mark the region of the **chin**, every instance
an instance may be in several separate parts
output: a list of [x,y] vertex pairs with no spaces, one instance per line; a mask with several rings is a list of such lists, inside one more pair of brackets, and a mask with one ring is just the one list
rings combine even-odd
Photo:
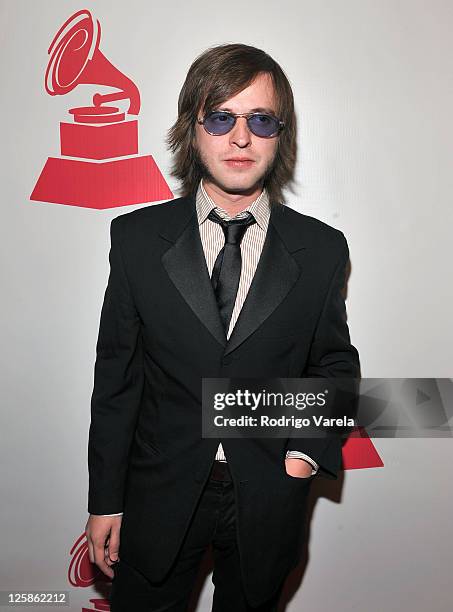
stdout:
[[261,181],[261,177],[253,178],[248,178],[244,177],[241,179],[236,179],[227,178],[223,180],[218,181],[219,186],[226,191],[232,193],[238,193],[246,191],[251,191],[256,188],[257,184]]
[[244,193],[251,192],[256,189],[257,182],[252,184],[246,183],[248,184],[228,184],[221,187],[225,192],[235,194],[239,194]]

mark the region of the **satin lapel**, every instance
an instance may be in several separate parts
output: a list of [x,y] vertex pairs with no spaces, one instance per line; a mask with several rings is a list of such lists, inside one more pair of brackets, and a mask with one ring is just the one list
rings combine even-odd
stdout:
[[168,249],[161,258],[162,263],[170,278],[184,299],[196,315],[221,345],[226,346],[226,338],[208,271],[200,235],[194,198],[187,198],[182,207],[180,203],[168,228],[160,234],[165,239],[174,242],[173,246]]
[[[300,243],[290,227],[290,221],[286,219],[285,212],[282,206],[272,208],[265,241],[255,274],[245,300],[227,344],[224,355],[232,352],[253,333],[278,306],[286,296],[299,277],[301,269],[290,253],[304,247]],[[286,247],[282,236],[287,236]]]
[[184,299],[203,324],[225,349],[225,355],[233,351],[252,334],[279,305],[286,296],[299,277],[301,270],[291,253],[304,247],[299,236],[283,206],[272,207],[267,233],[256,271],[246,298],[229,340],[227,341],[208,271],[201,241],[194,198],[187,198],[177,205],[168,204],[175,207],[171,214],[169,226],[160,233],[161,237],[174,244],[162,255],[161,261],[170,278]]

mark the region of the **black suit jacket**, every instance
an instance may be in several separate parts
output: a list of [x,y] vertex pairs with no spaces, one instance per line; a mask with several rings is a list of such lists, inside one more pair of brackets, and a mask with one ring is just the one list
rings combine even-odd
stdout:
[[226,340],[206,265],[198,226],[194,196],[143,208],[114,218],[111,224],[110,273],[101,314],[92,400],[88,455],[89,467],[89,514],[123,513],[119,555],[154,582],[163,579],[175,558],[208,475],[221,440],[233,477],[237,506],[238,537],[245,588],[252,605],[265,601],[299,559],[305,506],[311,478],[298,478],[287,475],[284,462],[286,449],[301,450],[320,464],[320,474],[335,479],[341,466],[341,438],[211,439],[201,437],[201,394],[203,377],[290,377],[313,376],[359,377],[359,356],[350,341],[342,292],[349,253],[344,234],[328,225],[285,206],[273,204],[264,246],[252,284],[231,336]]

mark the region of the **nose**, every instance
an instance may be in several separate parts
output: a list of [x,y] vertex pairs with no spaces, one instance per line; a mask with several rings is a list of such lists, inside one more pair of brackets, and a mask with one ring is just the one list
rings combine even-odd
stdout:
[[251,133],[248,127],[246,117],[237,117],[236,122],[233,128],[230,132],[230,144],[234,144],[238,147],[243,148],[247,146],[251,143]]

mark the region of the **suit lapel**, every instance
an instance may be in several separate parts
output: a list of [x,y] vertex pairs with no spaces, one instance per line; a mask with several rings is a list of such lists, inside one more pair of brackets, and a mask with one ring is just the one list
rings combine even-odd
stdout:
[[267,233],[256,271],[244,303],[230,337],[227,341],[208,271],[201,241],[195,203],[195,198],[186,198],[177,205],[170,203],[174,208],[170,223],[160,234],[162,238],[173,243],[162,257],[162,263],[171,280],[191,309],[221,345],[225,347],[225,355],[232,352],[250,336],[280,304],[299,277],[301,270],[291,253],[304,247],[291,222],[287,217],[284,206],[272,206]]

